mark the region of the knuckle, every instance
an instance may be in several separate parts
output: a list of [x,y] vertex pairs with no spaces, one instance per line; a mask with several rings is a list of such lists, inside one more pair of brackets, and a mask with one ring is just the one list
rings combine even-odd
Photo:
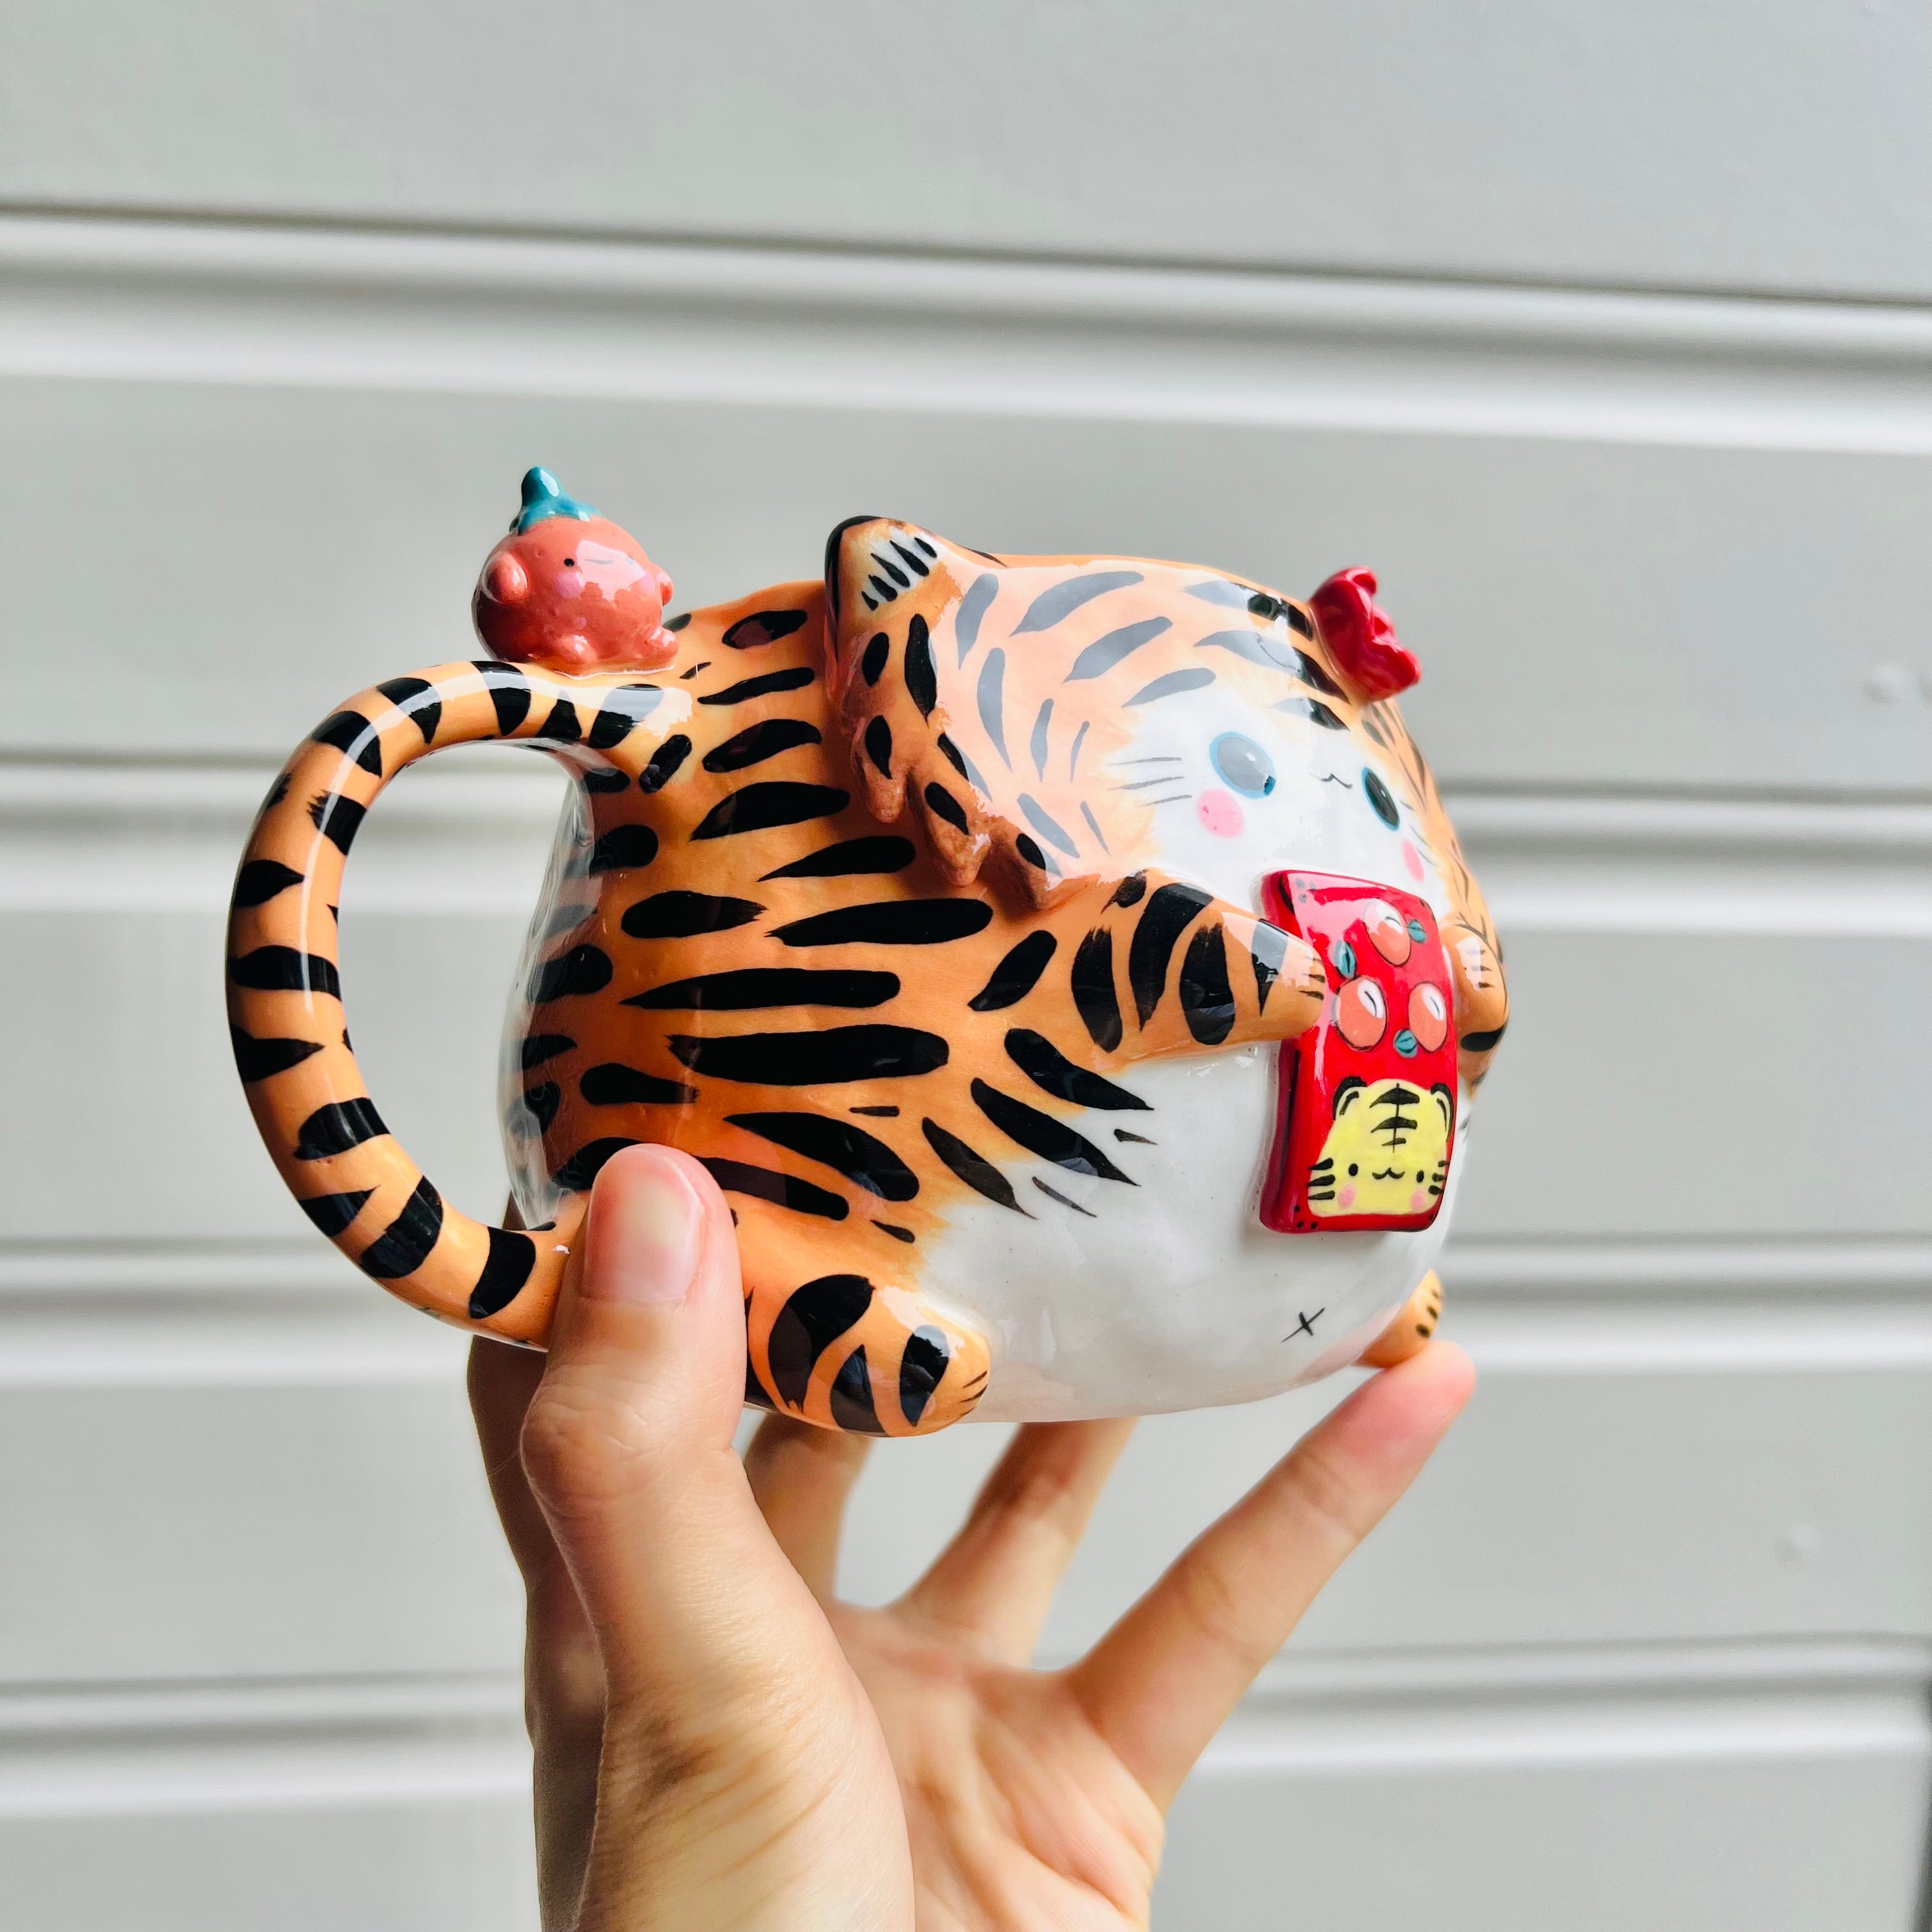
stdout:
[[519,1443],[525,1472],[535,1492],[550,1507],[568,1506],[576,1500],[592,1501],[634,1486],[645,1471],[648,1448],[637,1425],[635,1414],[621,1403],[609,1401],[579,1378],[566,1374],[548,1376],[533,1397],[524,1420]]

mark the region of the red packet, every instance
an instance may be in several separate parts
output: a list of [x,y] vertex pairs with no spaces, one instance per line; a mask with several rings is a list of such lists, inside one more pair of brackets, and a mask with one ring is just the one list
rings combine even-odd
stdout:
[[1266,916],[1309,941],[1323,963],[1330,990],[1317,1026],[1280,1047],[1277,1130],[1259,1210],[1264,1226],[1280,1232],[1424,1228],[1438,1213],[1448,1181],[1456,1102],[1456,1046],[1449,962],[1431,908],[1411,893],[1355,879],[1310,872],[1271,874],[1264,883]]

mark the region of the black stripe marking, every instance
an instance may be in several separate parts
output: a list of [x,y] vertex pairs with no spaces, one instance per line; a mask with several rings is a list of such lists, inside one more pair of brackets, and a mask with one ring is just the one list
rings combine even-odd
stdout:
[[1126,1130],[1118,1127],[1113,1130],[1114,1136],[1118,1142],[1154,1146],[1157,1144],[1148,1137]]
[[1033,1218],[1020,1203],[1004,1174],[970,1145],[928,1118],[922,1121],[922,1132],[935,1153],[956,1176],[978,1194],[1028,1218]]
[[602,1106],[627,1105],[684,1105],[696,1100],[696,1090],[685,1084],[616,1063],[603,1063],[588,1069],[578,1081],[580,1094],[588,1104]]
[[979,677],[976,692],[976,706],[982,727],[1004,763],[1011,768],[1011,760],[1005,742],[1004,710],[1004,676],[1006,659],[1004,650],[997,647],[988,652]]
[[1346,730],[1346,723],[1328,705],[1317,699],[1296,697],[1282,700],[1270,707],[1275,711],[1302,716],[1322,728],[1336,730]]
[[236,908],[249,908],[264,904],[291,886],[301,883],[305,874],[272,860],[254,860],[244,863],[238,872],[230,902]]
[[353,758],[360,768],[379,778],[382,773],[382,763],[379,735],[371,728],[370,722],[360,713],[347,710],[330,716],[312,734],[313,742],[330,746]]
[[884,1118],[898,1118],[902,1110],[896,1105],[876,1105],[873,1106],[856,1106],[849,1108],[848,1112],[855,1115]]
[[766,910],[762,904],[749,900],[714,896],[680,889],[659,892],[629,906],[621,917],[622,930],[629,937],[639,939],[674,939],[733,929],[757,920]]
[[332,1238],[347,1230],[374,1192],[374,1188],[298,1199],[298,1203],[316,1228],[324,1235]]
[[638,777],[639,789],[646,794],[655,794],[676,773],[693,748],[690,737],[679,733],[666,740],[656,752]]
[[861,672],[868,686],[875,686],[886,668],[890,652],[890,640],[887,633],[881,632],[874,634],[867,644],[861,661]]
[[935,782],[927,784],[923,796],[928,806],[937,815],[956,827],[963,835],[970,835],[970,826],[965,809],[948,790]]
[[1097,1218],[1090,1209],[1086,1208],[1052,1187],[1040,1178],[1032,1177],[1034,1186],[1049,1198],[1088,1218]]
[[322,1049],[321,1042],[292,1037],[257,1037],[231,1024],[231,1043],[239,1077],[244,1084],[252,1084],[299,1064]]
[[1249,596],[1246,605],[1251,614],[1265,622],[1282,619],[1302,635],[1312,640],[1315,634],[1313,625],[1307,615],[1294,604],[1262,591],[1255,591]]
[[902,982],[890,972],[754,968],[732,970],[682,979],[626,998],[620,1004],[651,1010],[755,1010],[800,1006],[866,1008],[882,1004],[898,994]]
[[500,1312],[521,1290],[533,1268],[536,1256],[536,1245],[526,1233],[492,1227],[488,1228],[488,1250],[484,1265],[470,1295],[467,1311],[470,1320],[482,1321]]
[[477,661],[474,668],[483,674],[496,718],[499,736],[507,736],[513,733],[527,716],[532,701],[530,689],[521,672],[512,665],[495,661]]
[[1051,698],[1044,700],[1038,713],[1030,735],[1029,751],[1036,766],[1036,776],[1043,778],[1048,745],[1048,733],[1054,701]]
[[1145,894],[1147,881],[1145,872],[1140,872],[1127,875],[1120,880],[1108,902],[1111,904],[1124,908],[1130,908],[1138,902]]
[[724,632],[722,641],[726,646],[736,650],[761,647],[794,633],[803,627],[808,619],[808,613],[801,608],[759,611],[736,621]]
[[1216,1046],[1226,1039],[1235,1022],[1236,1010],[1227,967],[1223,928],[1219,923],[1201,928],[1190,942],[1179,975],[1178,995],[1192,1036],[1203,1046]]
[[568,699],[558,698],[533,737],[537,740],[559,744],[574,744],[580,741],[583,734],[581,722],[574,705]]
[[1025,936],[996,965],[982,988],[968,1003],[971,1010],[983,1012],[1004,1010],[1018,1002],[1032,991],[1057,950],[1057,940],[1052,932],[1040,928]]
[[892,900],[841,908],[782,925],[772,934],[786,946],[797,947],[838,944],[928,945],[946,943],[979,933],[991,922],[993,909],[986,902],[970,898]]
[[916,613],[910,620],[903,657],[904,676],[906,688],[924,717],[929,718],[936,704],[938,694],[936,670],[926,619]]
[[920,1190],[917,1177],[890,1145],[848,1122],[809,1112],[782,1112],[737,1114],[726,1116],[728,1122],[777,1145],[828,1166],[872,1194],[891,1202],[912,1199]]
[[1123,1037],[1123,1023],[1114,985],[1112,934],[1108,928],[1100,928],[1089,932],[1077,949],[1070,975],[1071,989],[1077,1010],[1091,1039],[1106,1052],[1118,1049]]
[[1171,620],[1165,616],[1154,616],[1112,631],[1080,652],[1065,676],[1065,682],[1082,681],[1100,676],[1116,667],[1126,656],[1172,628]]
[[590,748],[606,752],[624,741],[635,728],[656,710],[663,694],[658,687],[645,683],[620,686],[604,694],[584,740]]
[[884,572],[893,585],[901,590],[909,589],[912,580],[890,559],[881,555],[876,549],[872,553],[872,560],[878,568]]
[[743,730],[704,755],[701,763],[706,771],[723,774],[745,769],[800,746],[815,745],[823,741],[817,728],[799,718],[784,718],[766,719]]
[[902,1353],[898,1381],[898,1396],[902,1413],[909,1425],[916,1428],[944,1378],[950,1360],[950,1345],[944,1331],[932,1325],[922,1325],[908,1337]]
[[1173,950],[1182,932],[1211,902],[1211,895],[1193,887],[1172,884],[1161,886],[1150,898],[1132,936],[1129,950],[1128,974],[1141,1025],[1145,1027],[1161,1000]]
[[960,602],[954,621],[958,663],[962,665],[976,642],[982,621],[997,595],[998,580],[992,572],[980,574]]
[[1006,1032],[1004,1043],[1008,1055],[1034,1084],[1056,1097],[1084,1108],[1112,1111],[1149,1110],[1149,1103],[1130,1091],[1066,1059],[1048,1040],[1034,1030],[1016,1028]]
[[963,754],[947,734],[943,732],[938,734],[935,741],[938,748],[961,777],[968,778],[968,766]]
[[1172,672],[1156,678],[1124,701],[1128,708],[1202,688],[1214,682],[1214,673],[1202,667]]
[[539,1005],[561,998],[583,996],[600,992],[612,977],[611,961],[601,949],[587,944],[580,945],[551,960],[542,963],[532,976],[527,996],[532,1004]]
[[823,574],[826,586],[826,598],[831,614],[835,619],[839,615],[841,606],[841,589],[837,569],[842,542],[846,532],[862,525],[880,520],[875,514],[863,514],[846,518],[833,528],[826,538],[823,560]]
[[616,766],[593,767],[584,769],[579,775],[581,783],[590,793],[602,794],[625,790],[629,784],[629,774]]
[[314,1160],[338,1156],[388,1132],[367,1096],[344,1102],[328,1103],[312,1112],[300,1125],[292,1157],[298,1160]]
[[391,1280],[406,1276],[416,1272],[425,1262],[440,1233],[444,1216],[444,1206],[439,1192],[425,1177],[420,1180],[400,1214],[358,1258],[358,1265],[374,1280]]
[[680,1062],[701,1075],[746,1084],[793,1086],[842,1084],[869,1079],[917,1077],[946,1065],[950,1053],[948,1042],[938,1035],[899,1026],[878,1024],[796,1032],[756,1034],[704,1038],[673,1034],[668,1044]]
[[556,1082],[546,1082],[526,1090],[520,1096],[520,1104],[536,1122],[539,1132],[547,1134],[562,1104],[562,1088]]
[[753,676],[717,692],[699,695],[698,704],[708,706],[730,706],[773,692],[798,689],[814,682],[815,674],[808,666],[797,666]]
[[640,824],[623,824],[614,826],[597,838],[586,870],[592,875],[619,870],[640,868],[649,866],[657,855],[658,843],[656,834],[649,826]]
[[762,876],[762,880],[790,878],[840,877],[857,874],[893,874],[910,865],[917,854],[911,841],[896,835],[879,835],[859,838],[824,848]]
[[1462,1050],[1475,1053],[1486,1052],[1492,1050],[1504,1036],[1508,1024],[1507,1021],[1494,1029],[1465,1034],[1460,1036],[1459,1046]]
[[366,807],[339,793],[320,794],[309,802],[309,816],[318,830],[346,856],[365,814]]
[[1014,848],[1024,860],[1036,868],[1059,877],[1060,869],[1057,863],[1045,854],[1036,840],[1027,833],[1016,835]]
[[440,722],[442,706],[440,698],[424,704],[411,702],[434,690],[428,681],[416,677],[400,677],[385,681],[375,687],[379,693],[403,710],[417,727],[425,746],[432,744]]
[[892,1238],[908,1244],[915,1242],[916,1237],[911,1230],[874,1219],[872,1225]]
[[527,1072],[574,1048],[577,1043],[573,1038],[558,1034],[534,1034],[524,1040],[520,1051],[520,1070]]
[[633,1137],[609,1136],[585,1144],[558,1168],[553,1176],[554,1184],[566,1192],[580,1192],[590,1190],[602,1166],[620,1150],[642,1143]]
[[265,796],[259,813],[265,813],[281,802],[286,795],[290,780],[290,775],[286,770],[278,774]]
[[664,619],[664,628],[675,633],[681,632],[688,625],[692,614],[687,610]]
[[304,992],[340,999],[341,990],[339,972],[334,963],[322,956],[284,946],[274,945],[261,946],[227,962],[228,977],[236,986],[254,990]]
[[881,776],[890,776],[892,743],[890,724],[883,715],[874,716],[866,729],[863,742],[866,753]]
[[790,1296],[772,1324],[767,1342],[767,1358],[772,1387],[782,1401],[794,1408],[802,1407],[815,1366],[826,1348],[856,1324],[869,1310],[874,1292],[869,1280],[854,1274],[824,1276],[802,1285]]
[[850,794],[841,788],[787,781],[772,781],[749,784],[720,800],[688,836],[694,842],[758,832],[834,815],[850,803]]
[[1067,856],[1078,857],[1078,848],[1066,832],[1028,794],[1020,794],[1018,802],[1024,816],[1040,835]]
[[1143,581],[1142,574],[1131,570],[1094,572],[1062,580],[1045,590],[1034,599],[1015,629],[1015,635],[1049,628],[1088,602],[1108,592]]
[[702,1156],[698,1156],[722,1190],[760,1198],[794,1210],[837,1222],[848,1218],[850,1208],[844,1197],[781,1172],[724,1158]]
[[1264,1012],[1272,988],[1285,962],[1287,946],[1287,934],[1265,921],[1257,922],[1250,949],[1256,981],[1258,1012]]
[[891,546],[895,553],[918,578],[925,578],[930,574],[929,566],[920,557],[896,538],[892,540]]
[[1070,1171],[1133,1185],[1131,1178],[1115,1166],[1100,1148],[1065,1124],[975,1078],[970,1089],[974,1100],[992,1123],[1026,1150]]
[[862,1345],[842,1364],[835,1377],[829,1396],[830,1413],[835,1426],[847,1432],[869,1435],[884,1435],[884,1428],[878,1417],[867,1366],[865,1348]]

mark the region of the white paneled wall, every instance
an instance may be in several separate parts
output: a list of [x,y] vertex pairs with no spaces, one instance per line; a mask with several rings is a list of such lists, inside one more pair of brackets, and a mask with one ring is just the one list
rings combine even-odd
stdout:
[[[1932,8],[1922,1],[1329,6],[714,4],[451,10],[382,0],[317,10],[76,0],[0,19],[0,999],[10,1019],[0,1244],[0,1923],[29,1932],[526,1932],[533,1922],[516,1671],[519,1600],[465,1433],[459,1341],[390,1304],[320,1244],[273,1180],[228,1065],[218,968],[227,882],[249,813],[284,749],[346,691],[468,649],[467,587],[526,464],[542,460],[638,532],[692,604],[814,570],[830,524],[878,508],[998,550],[1108,548],[1198,559],[1303,592],[1340,563],[1371,562],[1426,676],[1407,707],[1445,782],[1508,944],[1517,1018],[1484,1098],[1446,1280],[1483,1387],[1441,1458],[1264,1678],[1177,1807],[1159,1910],[1165,1926],[1900,1932],[1916,1922],[1932,1750]],[[404,778],[358,841],[343,918],[356,1040],[387,1118],[472,1211],[501,1192],[491,1090],[496,1018],[558,793],[538,760],[460,754]],[[1328,1390],[1143,1426],[1069,1582],[1045,1648],[1070,1652],[1333,1397]],[[874,1453],[846,1581],[886,1594],[934,1546],[998,1444],[972,1430]]]

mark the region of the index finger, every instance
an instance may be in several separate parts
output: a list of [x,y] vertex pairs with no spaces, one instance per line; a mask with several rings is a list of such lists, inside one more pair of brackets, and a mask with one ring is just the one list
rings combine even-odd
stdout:
[[1440,1341],[1366,1382],[1313,1429],[1240,1502],[1204,1532],[1068,1675],[1067,1684],[1092,1724],[1163,1810],[1208,1743],[1343,1561],[1407,1489],[1466,1403],[1474,1384],[1474,1370],[1461,1351]]

